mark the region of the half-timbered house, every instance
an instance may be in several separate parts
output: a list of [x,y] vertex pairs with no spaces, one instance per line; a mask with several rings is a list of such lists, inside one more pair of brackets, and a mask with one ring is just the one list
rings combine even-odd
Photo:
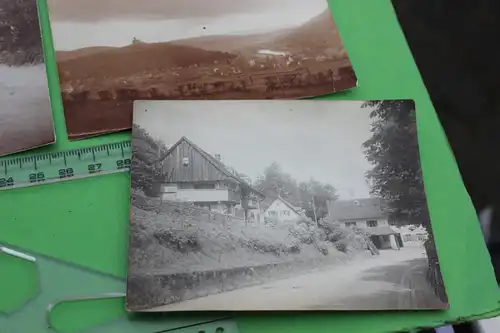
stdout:
[[233,216],[237,207],[244,210],[246,220],[250,210],[260,209],[259,203],[265,196],[254,188],[233,170],[229,170],[220,160],[208,153],[183,136],[179,141],[172,146],[159,161],[160,169],[160,195],[163,200],[182,201],[191,202],[197,206]]

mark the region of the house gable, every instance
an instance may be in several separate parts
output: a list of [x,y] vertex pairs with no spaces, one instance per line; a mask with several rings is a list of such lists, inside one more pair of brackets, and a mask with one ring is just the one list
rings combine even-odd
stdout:
[[202,153],[188,141],[184,138],[181,138],[175,145],[171,147],[162,160],[162,174],[166,183],[193,182],[212,182],[225,180],[229,180],[230,178]]
[[[296,210],[291,204],[281,198],[276,198],[271,204],[265,211],[265,215],[271,217],[272,217],[271,213],[269,212],[276,212],[276,216],[274,217],[278,217],[282,219],[287,218],[297,219],[301,217],[301,213]],[[289,215],[283,215],[283,211],[287,211]]]
[[157,163],[161,163],[161,168],[162,174],[166,183],[192,182],[209,182],[226,181],[239,184],[242,188],[247,190],[254,196],[264,198],[263,194],[254,188],[244,180],[232,172],[228,170],[224,164],[189,140],[185,136],[178,140]]

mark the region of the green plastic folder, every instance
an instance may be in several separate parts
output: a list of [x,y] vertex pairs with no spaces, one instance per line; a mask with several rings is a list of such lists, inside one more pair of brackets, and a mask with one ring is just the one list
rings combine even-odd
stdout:
[[[260,333],[353,332],[373,333],[410,331],[420,327],[439,326],[445,323],[498,316],[500,296],[489,257],[476,216],[445,136],[395,16],[390,0],[331,0],[330,5],[359,80],[359,88],[322,98],[340,100],[414,99],[417,107],[419,136],[424,179],[439,257],[450,304],[449,310],[439,311],[284,313],[269,313],[195,314],[130,317],[125,312],[122,298],[67,303],[54,308],[52,319],[57,330],[69,332],[160,332],[182,327],[185,332],[221,332],[218,325],[226,325],[224,332]],[[129,213],[129,175],[124,173],[0,192],[0,243],[36,257],[37,263],[19,262],[0,254],[0,333],[50,332],[45,319],[45,310],[49,303],[61,298],[125,291]],[[53,111],[56,122],[57,144],[40,151],[55,151],[129,139],[129,132],[69,143],[66,133],[56,65],[45,0],[40,0],[41,20]],[[208,329],[198,329],[197,325],[215,320]],[[233,320],[219,321],[229,317]]]

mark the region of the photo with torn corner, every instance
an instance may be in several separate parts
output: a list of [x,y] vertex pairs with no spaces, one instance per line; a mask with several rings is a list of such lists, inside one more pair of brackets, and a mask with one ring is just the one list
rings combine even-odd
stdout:
[[326,0],[193,0],[175,1],[153,0],[136,1],[124,0],[48,0],[49,11],[67,127],[70,139],[78,139],[131,128],[133,100],[204,100],[293,99],[323,95],[356,87],[357,79]]
[[54,127],[42,43],[37,4],[36,0],[0,0],[0,156],[15,153],[53,143],[55,142]]
[[420,163],[415,104],[410,100],[364,101],[267,100],[261,101],[135,101],[132,141],[133,151],[131,174],[131,212],[126,309],[130,311],[219,311],[397,310],[446,309],[448,304],[434,240]]

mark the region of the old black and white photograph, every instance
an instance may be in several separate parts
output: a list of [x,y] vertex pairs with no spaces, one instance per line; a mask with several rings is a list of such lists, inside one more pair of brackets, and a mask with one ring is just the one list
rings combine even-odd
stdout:
[[0,156],[14,153],[52,143],[55,141],[54,127],[50,102],[48,84],[43,52],[40,27],[36,0],[0,0]]
[[134,102],[133,151],[131,166],[131,212],[127,293],[127,310],[164,312],[218,310],[222,311],[329,310],[400,310],[447,309],[448,303],[433,236],[421,169],[417,131],[417,111],[412,100],[358,101],[276,100],[248,101],[138,101]]
[[357,79],[327,0],[185,0],[181,1],[149,0],[136,1],[122,0],[48,0],[48,4],[68,133],[71,139],[78,139],[131,128],[133,100],[280,99],[290,99],[324,95],[356,87]]

